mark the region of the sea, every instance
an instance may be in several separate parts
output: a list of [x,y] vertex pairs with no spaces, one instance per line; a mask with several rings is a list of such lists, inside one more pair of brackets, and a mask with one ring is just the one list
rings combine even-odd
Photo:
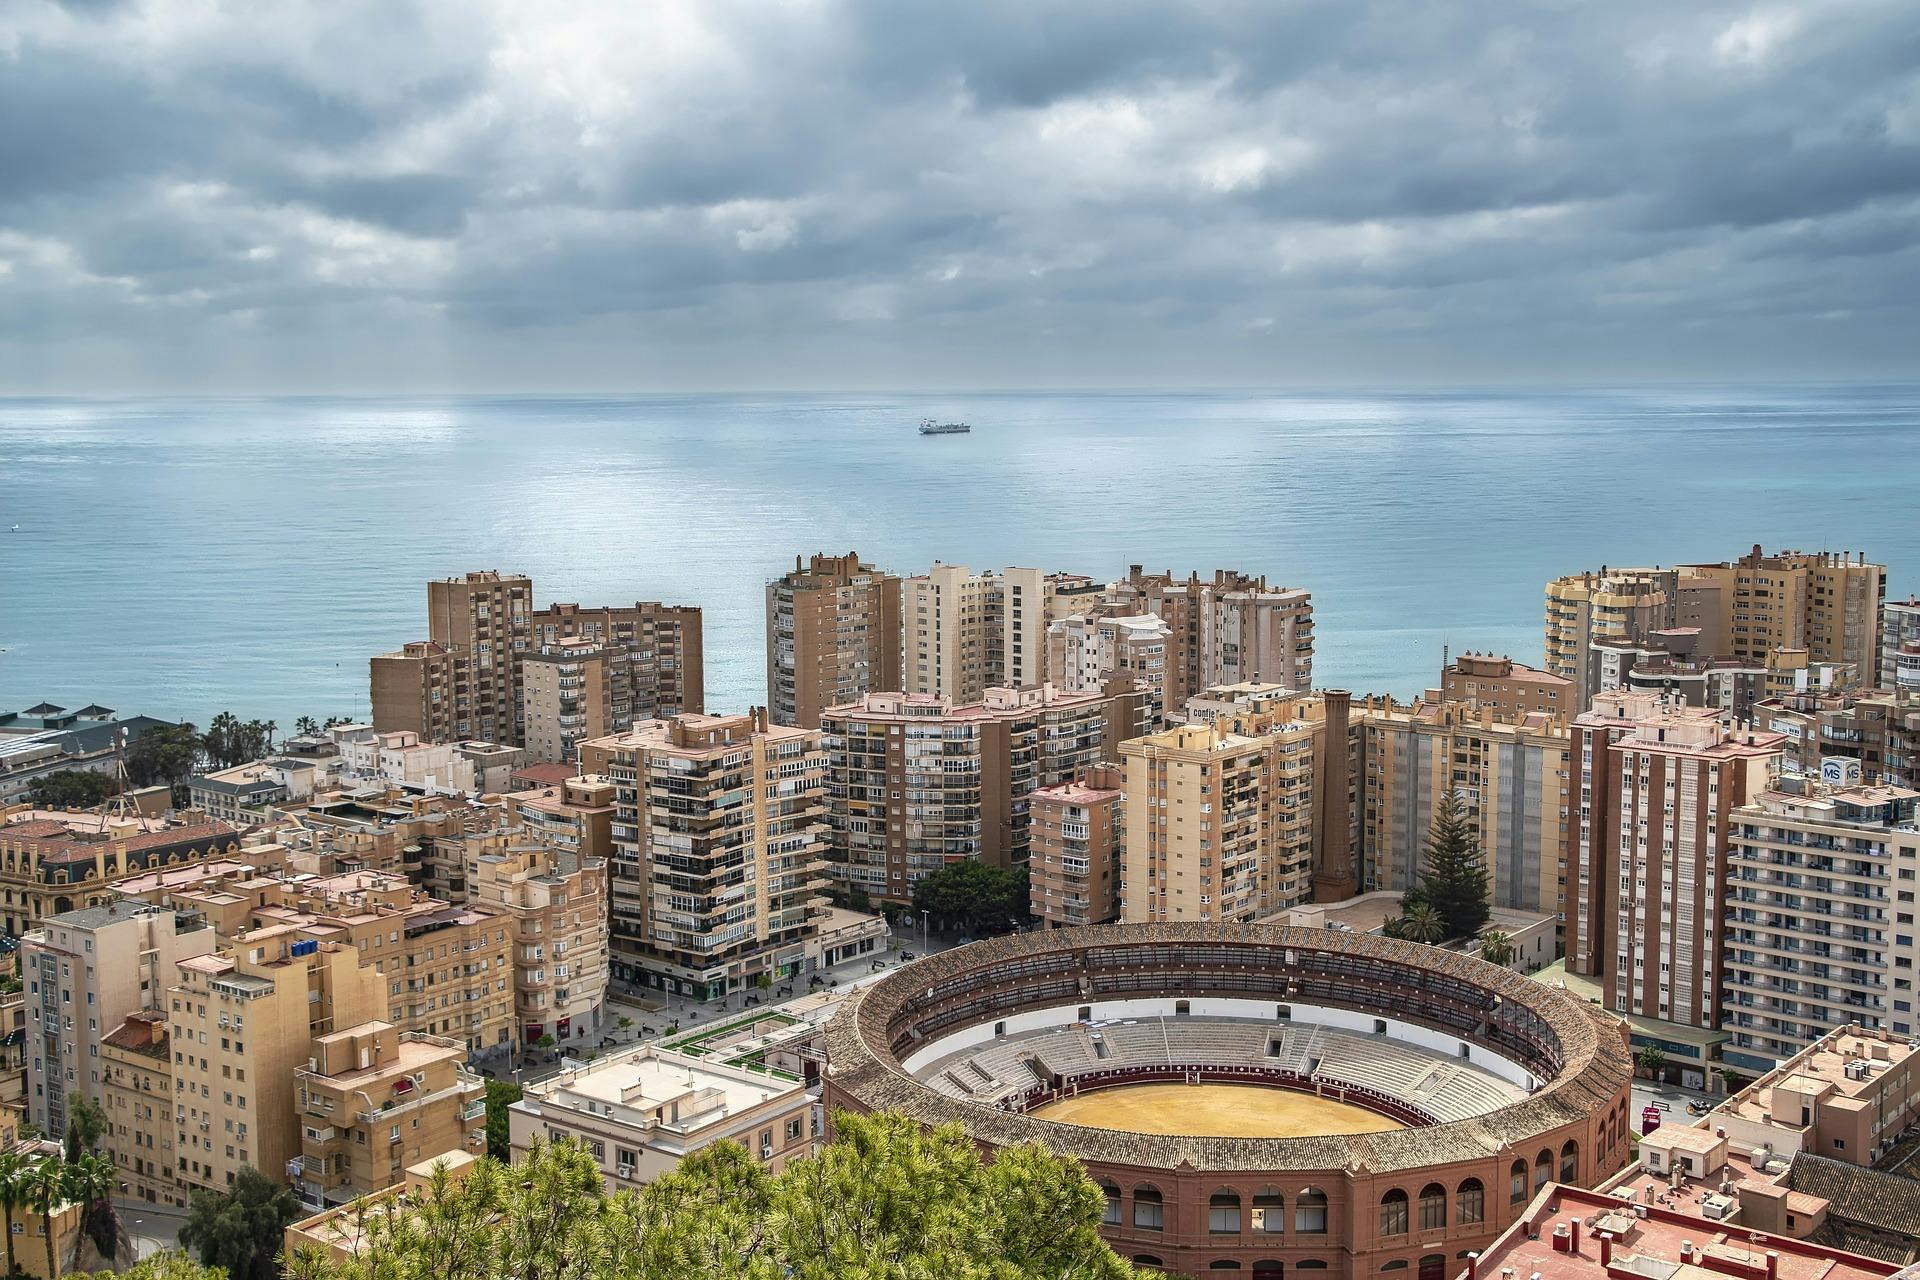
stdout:
[[[1754,546],[1860,550],[1889,565],[1891,596],[1920,589],[1920,522],[1913,461],[1920,450],[1920,385],[1818,385],[1304,393],[785,395],[0,400],[0,712],[44,701],[205,722],[222,710],[289,728],[299,716],[368,716],[367,658],[425,634],[425,581],[488,567],[531,575],[538,599],[604,604],[655,598],[704,608],[708,709],[737,710],[764,701],[763,587],[804,553],[852,551],[897,573],[920,571],[936,559],[982,569],[1022,564],[1116,578],[1131,564],[1180,572],[1228,567],[1311,590],[1316,614],[1316,683],[1408,698],[1436,682],[1446,654],[1476,649],[1541,660],[1544,582],[1586,567],[1728,559]],[[915,425],[923,417],[971,422],[971,434],[922,438]]]

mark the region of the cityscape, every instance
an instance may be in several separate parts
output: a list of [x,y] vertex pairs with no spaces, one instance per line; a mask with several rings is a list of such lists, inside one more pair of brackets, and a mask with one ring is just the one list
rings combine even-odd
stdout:
[[[1911,889],[1920,861],[1920,601],[1887,598],[1887,569],[1863,551],[1748,549],[1716,562],[1572,569],[1542,586],[1541,665],[1490,652],[1451,653],[1417,699],[1316,686],[1312,593],[1242,568],[1093,577],[1045,568],[878,567],[854,551],[801,553],[764,587],[765,700],[736,709],[706,706],[698,603],[544,604],[530,578],[488,568],[427,582],[424,635],[364,661],[372,719],[271,725],[223,714],[202,729],[125,710],[44,702],[0,715],[0,873],[11,960],[3,1095],[19,1149],[91,1147],[123,1203],[195,1236],[195,1203],[252,1192],[286,1196],[285,1266],[352,1266],[375,1246],[373,1220],[494,1158],[537,1167],[565,1148],[607,1195],[671,1181],[685,1163],[732,1146],[772,1178],[830,1149],[836,1115],[953,1125],[987,1151],[1033,1143],[1078,1163],[1105,1200],[1090,1226],[1124,1264],[1185,1274],[1505,1267],[1546,1243],[1574,1257],[1582,1218],[1596,1252],[1737,1221],[1779,1253],[1882,1275],[1920,1248],[1887,1206],[1920,1203]],[[49,1216],[55,1274],[80,1264],[87,1211]]]
[[0,1280],[1920,1280],[1920,536],[1911,463],[1920,434],[1920,5],[1910,0],[1419,0],[5,0],[0,27]]

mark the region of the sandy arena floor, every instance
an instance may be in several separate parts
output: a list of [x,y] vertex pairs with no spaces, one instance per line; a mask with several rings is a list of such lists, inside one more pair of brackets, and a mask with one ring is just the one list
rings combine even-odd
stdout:
[[1165,1135],[1256,1137],[1316,1136],[1386,1131],[1404,1128],[1399,1122],[1355,1106],[1282,1089],[1229,1083],[1190,1084],[1136,1084],[1101,1090],[1062,1100],[1030,1113],[1038,1118],[1083,1126]]

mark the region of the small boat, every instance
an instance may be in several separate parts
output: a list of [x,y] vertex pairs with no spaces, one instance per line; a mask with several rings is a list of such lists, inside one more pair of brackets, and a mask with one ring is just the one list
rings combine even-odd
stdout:
[[925,418],[920,422],[918,430],[920,435],[970,434],[971,428],[969,424],[957,422],[940,423],[931,418]]

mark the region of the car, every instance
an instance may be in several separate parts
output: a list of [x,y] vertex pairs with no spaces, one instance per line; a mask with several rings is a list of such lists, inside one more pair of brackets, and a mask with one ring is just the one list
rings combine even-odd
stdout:
[[1690,1115],[1699,1116],[1707,1114],[1714,1109],[1714,1103],[1704,1100],[1692,1100],[1687,1103],[1687,1110]]

